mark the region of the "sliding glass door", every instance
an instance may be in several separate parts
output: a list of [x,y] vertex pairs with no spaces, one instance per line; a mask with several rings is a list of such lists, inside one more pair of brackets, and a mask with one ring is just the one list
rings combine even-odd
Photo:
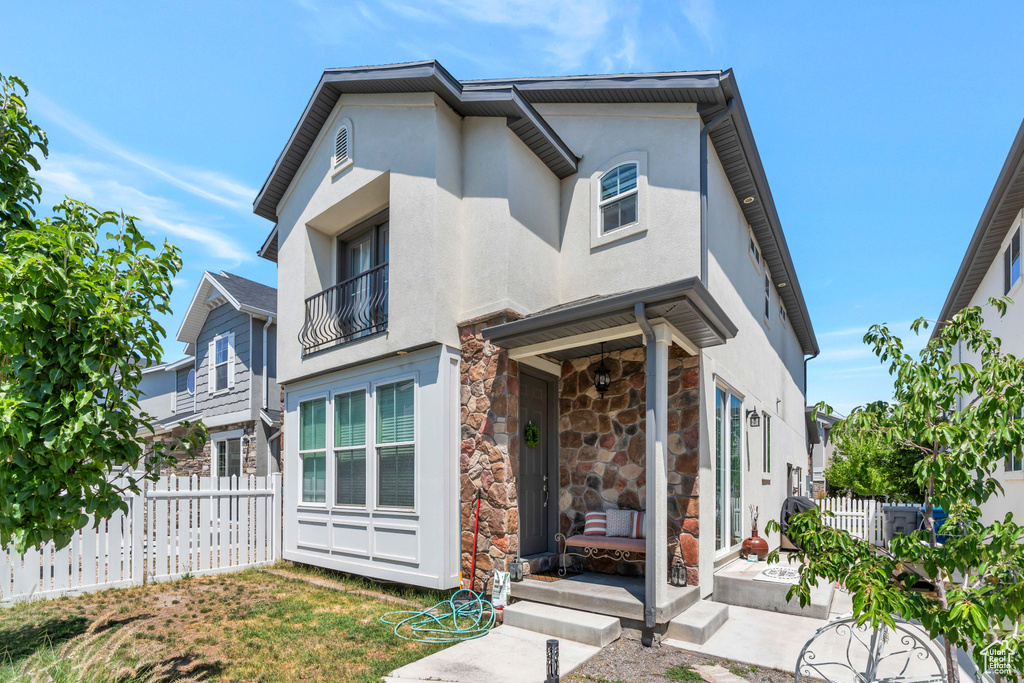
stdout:
[[742,538],[742,400],[725,389],[716,388],[716,551],[725,550],[739,544]]

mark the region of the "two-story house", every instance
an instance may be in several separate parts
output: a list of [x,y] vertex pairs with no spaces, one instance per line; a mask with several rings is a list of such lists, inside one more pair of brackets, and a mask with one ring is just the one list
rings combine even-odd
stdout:
[[[1022,289],[1021,242],[1024,229],[1024,123],[1021,124],[971,239],[964,257],[938,317],[938,321],[946,321],[964,308],[978,306],[983,308],[986,327],[1002,340],[1002,351],[1019,356],[1024,355],[1024,293]],[[981,507],[985,521],[1003,520],[1007,512],[1013,512],[1017,523],[1024,517],[1024,453],[1006,460],[1003,468],[995,474],[1004,490]],[[1015,301],[1003,318],[986,303],[990,297],[1008,296]],[[965,348],[959,348],[960,360],[977,363],[979,359]],[[933,330],[933,338],[940,328],[936,326]]]
[[[520,555],[542,570],[558,558],[559,539],[591,509],[644,509],[646,618],[662,620],[671,552],[685,564],[688,582],[711,594],[715,567],[735,558],[751,524],[747,506],[760,506],[762,520],[776,516],[788,491],[787,470],[806,464],[804,359],[819,348],[733,73],[716,71],[459,82],[436,62],[325,70],[253,208],[275,225],[259,253],[278,264],[281,335],[277,371],[285,392],[285,558],[382,579],[438,588],[455,587],[475,563],[476,584]],[[483,492],[475,539],[476,491]]]
[[143,370],[141,409],[154,417],[153,432],[144,438],[175,442],[181,437],[181,422],[203,422],[209,434],[203,453],[191,458],[180,452],[175,474],[226,477],[254,474],[260,477],[280,470],[279,434],[281,425],[281,391],[276,379],[277,309],[275,289],[233,274],[205,272],[193,297],[177,335],[177,340],[186,344],[187,358]]

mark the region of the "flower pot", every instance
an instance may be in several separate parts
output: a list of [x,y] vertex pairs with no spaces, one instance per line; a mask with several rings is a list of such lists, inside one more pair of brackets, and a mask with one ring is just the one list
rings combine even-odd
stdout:
[[769,552],[769,548],[766,540],[760,537],[756,528],[754,528],[750,537],[742,542],[740,554],[741,558],[745,558],[756,555],[759,561],[765,560]]

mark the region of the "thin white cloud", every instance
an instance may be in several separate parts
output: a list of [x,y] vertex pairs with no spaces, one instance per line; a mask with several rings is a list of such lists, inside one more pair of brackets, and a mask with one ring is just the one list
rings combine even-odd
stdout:
[[153,227],[164,233],[188,240],[204,247],[206,254],[237,264],[253,260],[253,255],[222,230],[208,225],[213,219],[196,216],[171,199],[146,193],[128,184],[134,182],[125,170],[112,165],[72,155],[53,153],[42,164],[42,168],[36,175],[43,188],[45,202],[54,205],[67,196],[96,205],[102,209],[115,208],[142,220],[140,227],[152,239]]
[[707,45],[709,49],[714,50],[716,40],[718,20],[713,0],[681,0],[680,5],[683,16],[687,21],[701,37]]
[[44,118],[70,133],[81,141],[103,152],[126,161],[175,186],[195,196],[235,210],[247,215],[251,212],[252,198],[256,196],[257,191],[219,172],[182,166],[153,158],[147,155],[124,147],[73,114],[65,110],[41,93],[34,91],[32,95],[32,105]]

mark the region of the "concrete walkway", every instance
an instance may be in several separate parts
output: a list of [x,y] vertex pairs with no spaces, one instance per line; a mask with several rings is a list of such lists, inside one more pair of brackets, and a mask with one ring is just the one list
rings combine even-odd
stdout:
[[[542,683],[546,676],[546,642],[550,636],[506,625],[502,625],[490,631],[485,637],[460,643],[398,669],[383,679],[389,683],[409,683],[413,681],[424,681],[454,683]],[[560,676],[564,676],[600,651],[599,647],[563,640],[559,640]]]
[[[804,645],[832,618],[851,611],[852,607],[848,593],[837,591],[829,619],[819,619],[734,606],[729,607],[729,619],[702,645],[665,638],[662,644],[714,657],[732,660],[740,663],[792,673]],[[844,660],[845,643],[829,641],[818,652],[818,661]],[[973,667],[967,666],[961,658],[961,680],[973,680]],[[912,664],[906,675],[913,675],[918,664]],[[935,649],[942,662],[941,652],[937,645]]]

